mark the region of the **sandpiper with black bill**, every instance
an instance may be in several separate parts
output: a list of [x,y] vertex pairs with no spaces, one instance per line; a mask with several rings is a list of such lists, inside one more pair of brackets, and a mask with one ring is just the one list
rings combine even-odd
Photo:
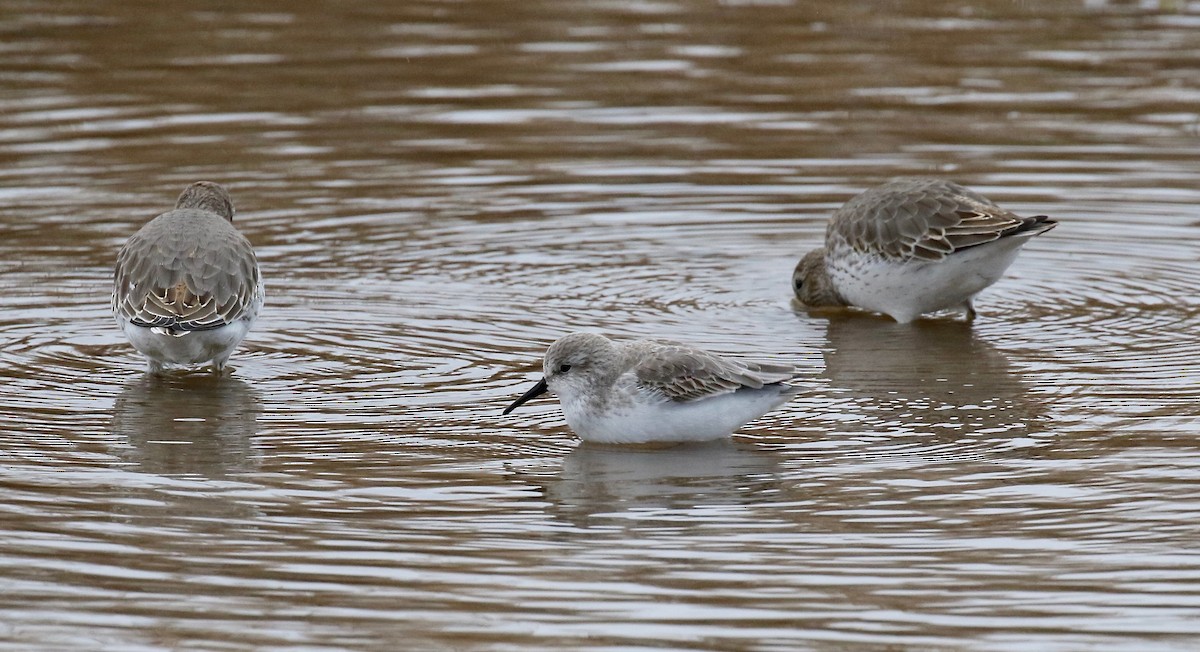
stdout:
[[790,364],[758,363],[733,359],[681,344],[650,340],[615,342],[599,334],[580,332],[561,337],[550,346],[543,359],[544,378],[504,410],[503,415],[542,393],[551,392],[558,397],[569,427],[584,441],[611,444],[656,444],[711,440],[727,437],[750,421],[785,403],[801,390],[784,382],[796,377],[796,369]]

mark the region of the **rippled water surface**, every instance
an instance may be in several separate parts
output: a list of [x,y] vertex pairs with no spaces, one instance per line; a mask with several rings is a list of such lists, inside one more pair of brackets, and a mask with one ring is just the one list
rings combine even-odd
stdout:
[[[1195,2],[999,1],[800,2],[791,0],[282,2],[183,4],[24,0],[0,7],[0,456],[0,650],[401,650],[1196,649],[1200,644],[1200,443],[1199,439],[1200,5]],[[950,176],[1018,212],[1052,214],[1061,226],[1030,244],[1004,280],[980,297],[975,325],[928,320],[904,327],[879,318],[811,315],[791,305],[790,268],[820,237],[829,212],[854,193],[891,176]],[[537,376],[540,354],[554,337],[583,328],[692,342],[724,353],[797,362],[806,369],[801,397],[721,444],[643,451],[579,446],[553,400],[536,401],[506,418],[499,411]],[[265,315],[232,362],[233,375],[151,378],[109,317],[110,270],[121,242],[199,178],[228,184],[239,210],[237,224],[257,247],[269,288]]]

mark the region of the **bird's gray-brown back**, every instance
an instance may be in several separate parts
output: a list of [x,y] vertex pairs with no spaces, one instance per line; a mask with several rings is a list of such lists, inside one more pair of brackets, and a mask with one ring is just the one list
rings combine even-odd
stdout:
[[623,356],[640,385],[676,401],[690,401],[732,392],[745,388],[756,389],[790,380],[797,374],[793,365],[762,363],[725,358],[699,349],[676,343],[643,340],[627,344]]
[[260,279],[256,258],[251,245],[226,218],[211,211],[192,208],[179,208],[158,216],[135,234],[120,251],[115,272],[114,287],[114,309],[125,318],[140,326],[159,326],[188,330],[202,330],[222,326],[240,317],[253,302]]
[[1044,216],[1023,217],[1003,209],[981,195],[953,182],[937,179],[904,179],[895,180],[865,191],[851,199],[834,214],[827,229],[826,246],[829,251],[850,250],[895,261],[918,260],[937,261],[956,251],[1036,228],[1047,230],[1055,224]]

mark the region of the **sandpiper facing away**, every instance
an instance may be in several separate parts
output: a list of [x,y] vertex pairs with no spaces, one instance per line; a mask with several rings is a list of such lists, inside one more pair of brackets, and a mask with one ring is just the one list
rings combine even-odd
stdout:
[[948,309],[960,309],[970,321],[976,314],[971,301],[978,293],[998,280],[1028,239],[1052,229],[1058,223],[1044,216],[1022,217],[1005,210],[984,197],[960,185],[938,179],[897,179],[854,196],[833,215],[826,231],[825,246],[804,255],[793,272],[793,288],[799,301],[811,307],[853,306],[889,315],[899,322],[910,322],[923,314]]
[[783,404],[798,392],[798,388],[783,383],[797,375],[793,365],[756,363],[730,359],[680,344],[646,340],[618,343],[598,334],[582,332],[561,337],[549,347],[543,361],[544,378],[504,410],[505,415],[527,401],[548,391],[558,396],[569,427],[584,441],[614,444],[665,443],[709,440],[727,437],[744,424]]
[[234,209],[230,195],[219,184],[199,181],[188,186],[179,197],[175,209],[157,216],[132,236],[120,250],[115,271],[112,305],[116,321],[134,347],[147,358],[151,373],[159,373],[164,367],[202,364],[210,361],[218,373],[256,320],[264,301],[264,288],[257,260],[250,243],[232,224]]

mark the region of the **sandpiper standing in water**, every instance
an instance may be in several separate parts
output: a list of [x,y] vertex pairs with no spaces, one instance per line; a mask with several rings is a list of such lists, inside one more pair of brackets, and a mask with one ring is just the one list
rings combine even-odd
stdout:
[[213,370],[219,373],[255,321],[264,302],[264,288],[258,263],[250,242],[232,225],[234,210],[228,191],[216,183],[202,181],[189,185],[178,198],[175,209],[157,216],[132,236],[120,250],[115,271],[112,305],[116,321],[133,346],[148,359],[151,373],[160,373],[166,367],[212,363]]
[[834,214],[827,228],[824,247],[807,253],[799,262],[793,273],[793,289],[801,303],[814,307],[852,306],[889,315],[898,322],[910,322],[923,314],[948,309],[961,310],[969,321],[976,316],[972,301],[978,293],[998,280],[1016,257],[1019,250],[1029,239],[1053,228],[1058,223],[1044,216],[1022,217],[1005,210],[979,194],[952,182],[934,179],[897,179],[854,196]]
[[730,359],[680,344],[647,340],[618,343],[598,334],[582,332],[561,337],[548,348],[543,361],[544,378],[504,410],[505,415],[530,399],[549,391],[558,396],[569,427],[584,441],[614,444],[670,443],[711,440],[726,437],[748,422],[785,403],[800,390],[783,382],[797,376],[793,365],[757,363]]

